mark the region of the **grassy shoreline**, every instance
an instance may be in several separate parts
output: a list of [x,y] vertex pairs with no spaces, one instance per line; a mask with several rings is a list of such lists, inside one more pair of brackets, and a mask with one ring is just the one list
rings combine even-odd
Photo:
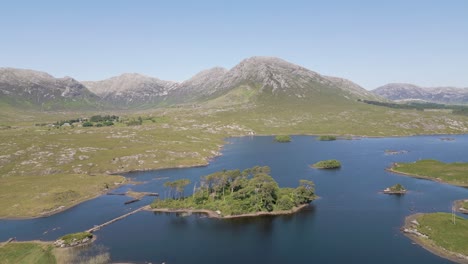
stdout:
[[[434,254],[458,263],[468,263],[468,256],[455,252],[446,249],[439,245],[433,240],[429,238],[425,238],[411,233],[403,232],[404,235],[420,246]],[[420,222],[422,217],[430,214],[418,213],[406,217],[404,223],[403,227],[401,229],[402,231],[406,229],[414,229],[415,227],[414,221]]]
[[[76,206],[82,203],[96,198],[129,182],[124,176],[104,176],[98,179],[90,179],[83,182],[75,181],[78,180],[71,175],[66,180],[67,182],[63,183],[64,179],[57,179],[57,181],[52,181],[46,185],[41,181],[45,180],[41,178],[39,182],[31,181],[28,177],[26,183],[21,182],[17,183],[4,183],[2,186],[2,191],[0,203],[2,207],[0,219],[5,220],[17,220],[32,219],[46,217],[63,212]],[[16,189],[9,186],[6,184],[20,186],[25,189],[32,185],[41,187],[36,190],[29,189],[29,192],[16,193]],[[68,188],[70,184],[66,183],[70,181],[77,186]],[[103,183],[106,182],[108,188],[104,188]],[[100,177],[86,175],[85,177]],[[10,204],[15,201],[17,204]],[[10,197],[6,200],[4,197]],[[37,206],[38,203],[43,206]],[[41,191],[46,190],[46,192]]]
[[23,242],[14,241],[9,243],[0,243],[0,258],[2,263],[10,264],[17,263],[29,263],[48,264],[52,264],[57,263],[54,252],[54,248],[51,242],[35,240],[31,241],[27,241]]
[[[422,179],[463,187],[468,187],[468,177],[462,174],[457,175],[455,176],[462,177],[467,177],[462,181],[459,179],[454,179],[453,171],[457,172],[456,171],[457,167],[464,166],[468,167],[468,163],[444,163],[434,160],[421,160],[416,162],[410,163],[393,163],[392,166],[386,169],[387,171],[401,175]],[[407,171],[410,170],[411,172]]]

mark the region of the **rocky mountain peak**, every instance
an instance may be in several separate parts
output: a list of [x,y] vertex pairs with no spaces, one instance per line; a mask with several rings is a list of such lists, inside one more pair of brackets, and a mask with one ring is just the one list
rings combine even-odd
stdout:
[[269,91],[274,94],[284,92],[284,93],[293,92],[288,90],[304,87],[304,86],[311,81],[317,81],[322,77],[317,73],[300,66],[275,57],[252,57],[242,61],[228,72],[227,71],[225,81],[220,85],[225,89],[230,86],[235,86],[245,82],[245,80],[261,85],[261,91]]

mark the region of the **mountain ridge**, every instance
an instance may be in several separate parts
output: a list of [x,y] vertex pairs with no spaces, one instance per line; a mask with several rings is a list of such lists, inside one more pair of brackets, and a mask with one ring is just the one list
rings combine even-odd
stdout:
[[[378,97],[350,80],[337,77],[325,76],[301,66],[275,57],[267,57],[257,56],[245,59],[230,69],[215,67],[201,71],[189,79],[182,82],[167,81],[137,73],[126,73],[99,81],[86,81],[80,82],[70,77],[56,78],[44,72],[37,71],[8,68],[13,73],[4,78],[0,91],[6,91],[5,87],[10,87],[11,92],[15,91],[19,96],[23,95],[22,90],[27,91],[42,80],[48,80],[41,83],[44,91],[51,88],[62,91],[64,97],[69,94],[78,98],[80,95],[79,90],[84,94],[92,94],[93,100],[128,109],[133,108],[147,108],[174,104],[197,103],[202,103],[227,94],[241,86],[254,93],[251,97],[252,100],[267,98],[297,100],[302,102],[328,94],[328,96],[337,96],[346,100],[365,99],[374,99]],[[11,88],[17,86],[16,90]]]
[[60,109],[88,107],[100,107],[100,98],[89,90],[80,82],[68,76],[60,78],[56,78],[47,73],[28,69],[5,68],[0,68],[0,101],[15,106],[46,109],[50,110],[55,109]]
[[105,101],[107,101],[113,104],[118,104],[127,106],[133,104],[157,104],[167,96],[170,90],[175,88],[177,83],[175,82],[161,80],[157,78],[144,75],[137,73],[123,73],[123,74],[99,81],[83,81],[82,83],[91,91],[100,97]]
[[386,99],[400,101],[419,100],[436,103],[451,104],[468,104],[468,88],[461,88],[445,86],[441,87],[423,87],[407,83],[390,83],[372,90],[373,93]]

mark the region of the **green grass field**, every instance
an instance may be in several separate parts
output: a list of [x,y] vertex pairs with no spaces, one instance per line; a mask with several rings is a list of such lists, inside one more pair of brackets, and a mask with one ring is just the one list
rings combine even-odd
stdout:
[[432,213],[428,214],[423,214],[416,219],[419,223],[418,231],[428,236],[430,240],[434,242],[438,246],[442,247],[450,251],[463,254],[464,255],[468,255],[468,220],[457,216],[454,225],[452,221],[452,215],[448,213]]
[[0,247],[0,262],[6,264],[53,264],[57,262],[53,254],[53,249],[52,245],[47,244],[43,243],[33,243],[35,242],[27,243],[18,243],[14,242]]
[[0,218],[30,217],[46,215],[77,204],[91,198],[105,191],[107,187],[114,187],[116,183],[122,183],[126,179],[120,176],[102,175],[96,175],[92,176],[84,174],[51,174],[49,175],[15,176],[0,178]]
[[468,163],[462,163],[458,162],[452,163],[445,163],[435,160],[421,160],[411,163],[397,163],[391,170],[398,173],[408,174],[406,175],[412,176],[434,180],[444,182],[455,185],[464,186],[468,186]]

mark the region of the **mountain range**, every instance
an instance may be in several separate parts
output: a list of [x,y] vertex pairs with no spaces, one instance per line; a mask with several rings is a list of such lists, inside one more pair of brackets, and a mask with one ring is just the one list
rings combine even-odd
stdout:
[[91,92],[81,83],[70,77],[56,78],[46,73],[32,70],[8,68],[0,68],[0,102],[19,107],[50,109],[84,107],[96,107],[100,105],[101,99],[95,94]]
[[252,57],[242,61],[230,70],[218,67],[202,71],[186,81],[180,82],[166,81],[136,73],[127,73],[101,81],[84,81],[80,82],[70,77],[56,78],[46,73],[30,70],[7,68],[0,68],[0,102],[20,106],[24,104],[30,107],[40,107],[44,109],[67,108],[74,105],[89,109],[93,107],[146,108],[163,105],[207,102],[222,97],[226,100],[235,101],[242,97],[239,102],[252,101],[259,103],[273,99],[306,103],[311,99],[318,99],[324,96],[335,96],[341,100],[347,100],[366,99],[377,100],[379,97],[347,79],[325,76],[295,64],[274,57]]
[[400,83],[391,83],[375,89],[372,92],[377,95],[390,100],[401,101],[423,101],[436,103],[449,104],[468,104],[468,88],[442,87],[438,87],[426,88],[417,86],[412,84]]

